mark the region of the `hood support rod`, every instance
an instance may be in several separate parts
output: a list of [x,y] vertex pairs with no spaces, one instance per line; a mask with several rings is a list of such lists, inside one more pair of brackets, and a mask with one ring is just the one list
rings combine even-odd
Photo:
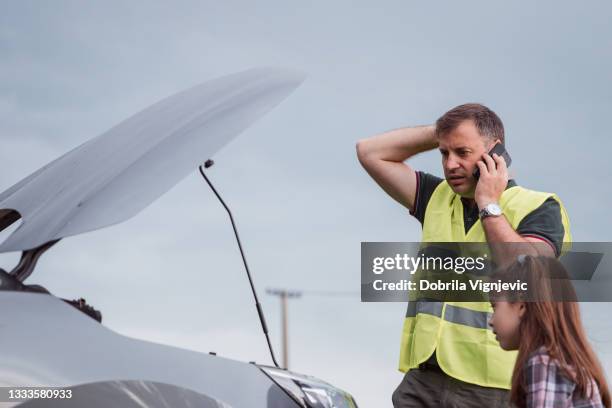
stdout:
[[[263,331],[266,338],[272,361],[277,368],[281,368],[280,367],[276,360],[270,340],[266,323],[262,308],[258,300],[258,298],[248,266],[238,233],[237,228],[230,210],[210,181],[205,174],[201,164],[199,167],[199,171],[225,209],[229,216],[240,252],[250,285],[255,302],[255,304]],[[204,167],[209,169],[215,162],[210,159],[205,162]]]

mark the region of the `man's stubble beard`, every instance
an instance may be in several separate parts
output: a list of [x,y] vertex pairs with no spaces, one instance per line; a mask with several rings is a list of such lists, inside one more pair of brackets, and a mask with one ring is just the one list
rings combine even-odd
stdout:
[[470,199],[474,199],[475,187],[476,187],[475,183],[470,183],[470,185],[464,187],[462,186],[458,188],[457,189],[450,184],[449,185],[454,192],[464,198]]

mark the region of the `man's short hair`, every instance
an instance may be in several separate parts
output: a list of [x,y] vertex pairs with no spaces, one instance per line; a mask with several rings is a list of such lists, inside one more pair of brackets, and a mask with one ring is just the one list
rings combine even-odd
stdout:
[[458,127],[460,123],[470,118],[474,123],[480,134],[482,136],[491,140],[499,139],[503,146],[505,143],[503,123],[496,113],[482,104],[476,103],[466,103],[453,108],[440,117],[436,122],[436,134],[438,137],[446,134]]

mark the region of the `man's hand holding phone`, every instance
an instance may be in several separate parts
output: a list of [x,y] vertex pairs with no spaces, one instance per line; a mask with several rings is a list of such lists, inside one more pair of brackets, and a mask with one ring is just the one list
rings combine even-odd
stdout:
[[508,170],[505,159],[494,151],[492,156],[487,153],[483,153],[483,160],[479,160],[476,164],[480,172],[474,195],[474,199],[480,210],[489,203],[498,203],[501,196],[507,185],[508,179]]

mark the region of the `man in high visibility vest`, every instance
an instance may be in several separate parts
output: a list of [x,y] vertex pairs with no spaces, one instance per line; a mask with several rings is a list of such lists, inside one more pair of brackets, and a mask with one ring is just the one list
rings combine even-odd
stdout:
[[[526,189],[509,178],[506,163],[501,156],[487,154],[496,143],[505,144],[503,123],[493,111],[481,104],[471,103],[455,107],[439,118],[434,125],[397,129],[357,142],[357,154],[360,162],[373,179],[394,199],[407,208],[422,224],[422,242],[486,242],[490,248],[505,243],[519,243],[521,253],[554,257],[560,255],[571,239],[568,216],[558,195]],[[394,407],[508,407],[508,393],[516,352],[502,350],[487,323],[491,312],[489,302],[409,302],[402,333],[399,369],[406,374],[392,396]],[[444,178],[414,169],[404,161],[416,154],[437,148],[441,153]],[[477,167],[481,172],[477,180],[472,173]],[[500,256],[517,257],[511,250]]]

